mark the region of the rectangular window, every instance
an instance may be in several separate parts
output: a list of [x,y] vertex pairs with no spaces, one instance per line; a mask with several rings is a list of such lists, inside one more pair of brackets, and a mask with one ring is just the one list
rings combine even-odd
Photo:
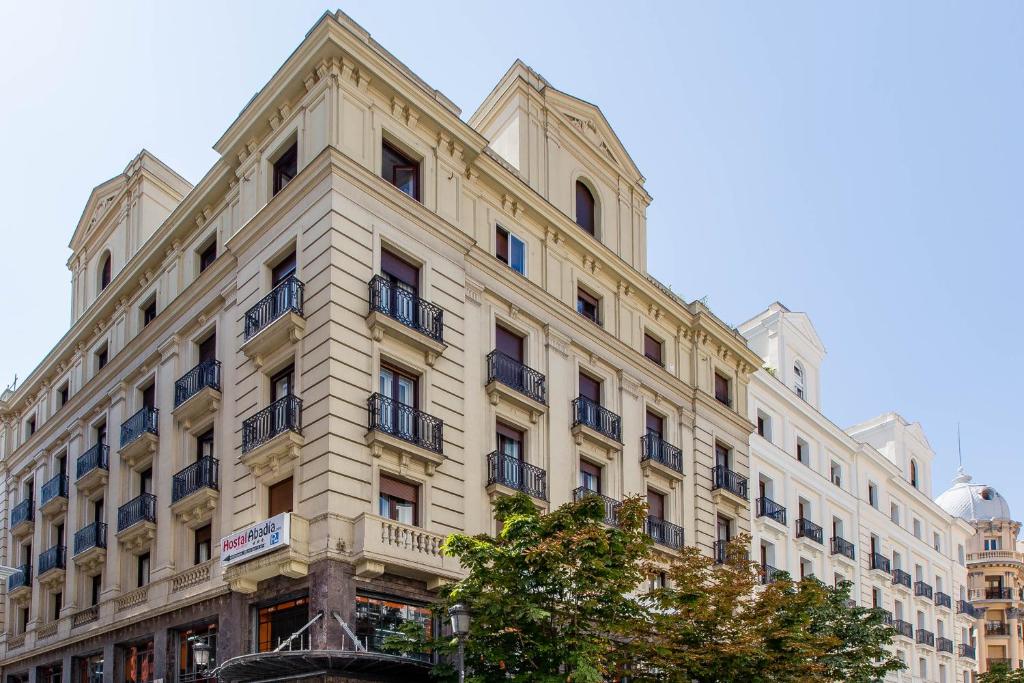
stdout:
[[933,532],[933,546],[935,550],[941,552],[941,535],[937,532]]
[[214,430],[211,428],[202,434],[196,437],[196,456],[197,460],[206,457],[212,457],[214,454]]
[[420,200],[419,175],[419,163],[397,149],[386,141],[382,141],[382,177],[405,194],[418,201]]
[[214,239],[199,252],[199,272],[202,273],[213,264],[217,257],[217,244],[216,239]]
[[878,494],[877,485],[869,481],[868,486],[868,501],[871,506],[877,509],[879,504],[878,501]]
[[271,271],[271,284],[274,288],[296,273],[297,267],[296,252],[293,250],[278,261]]
[[142,406],[150,409],[155,408],[155,383],[152,382],[141,390]]
[[648,515],[660,520],[665,518],[665,496],[648,488],[647,494],[648,510]]
[[759,409],[757,415],[757,434],[769,441],[772,441],[772,422],[771,417]]
[[270,402],[272,403],[283,398],[294,394],[294,366],[289,365],[271,377],[270,382]]
[[57,622],[60,618],[60,613],[63,605],[62,602],[62,592],[57,592],[53,594],[53,603],[52,620]]
[[99,604],[102,588],[102,574],[98,574],[91,577],[90,584],[90,605],[95,606]]
[[292,476],[269,487],[268,492],[268,516],[272,517],[278,514],[293,511],[293,481]]
[[656,414],[646,410],[645,417],[645,425],[647,434],[653,436],[658,439],[662,439],[665,431],[664,428],[664,418]]
[[918,519],[913,519],[913,533],[916,538],[921,539],[922,533],[922,522]]
[[582,288],[578,288],[577,293],[577,300],[576,307],[579,314],[597,324],[600,325],[600,303],[599,299]]
[[517,272],[526,275],[526,252],[525,243],[519,237],[500,226],[496,226],[496,244],[495,253],[496,257]]
[[731,469],[731,464],[730,449],[726,446],[720,443],[715,443],[715,465],[727,469]]
[[273,650],[288,639],[294,633],[304,626],[309,621],[308,604],[308,596],[267,606],[257,609],[257,639],[256,648],[258,652],[268,652]]
[[832,461],[830,467],[830,474],[832,482],[835,486],[842,487],[842,469],[838,462]]
[[272,195],[279,193],[297,174],[297,141],[283,152],[273,164]]
[[579,396],[588,399],[592,402],[599,405],[601,404],[601,382],[580,371],[578,378]]
[[495,330],[495,344],[496,350],[504,354],[513,360],[520,363],[524,363],[524,341],[522,337],[500,325],[496,325]]
[[520,460],[523,460],[523,453],[524,431],[515,428],[498,421],[496,424],[496,439],[497,449],[500,454]]
[[418,486],[381,474],[380,482],[379,514],[385,518],[405,524],[418,525]]
[[891,502],[890,507],[890,518],[892,522],[898,525],[900,524],[900,511],[899,506],[896,502]]
[[730,382],[728,378],[715,371],[714,380],[715,399],[726,405],[731,405],[730,394]]
[[142,587],[148,585],[150,578],[150,553],[143,553],[137,557],[137,586]]
[[383,652],[384,642],[388,636],[399,632],[403,624],[407,622],[418,623],[422,628],[427,639],[431,638],[433,631],[433,617],[429,607],[412,604],[392,598],[373,597],[358,595],[356,599],[355,626],[355,633],[370,651]]
[[647,333],[644,333],[644,353],[645,357],[659,365],[663,365],[663,343],[659,340]]
[[585,460],[581,460],[579,473],[580,475],[580,486],[590,491],[601,493],[602,473],[601,468]]
[[26,435],[31,436],[35,433],[36,429],[36,420],[35,416],[31,416],[26,422]]
[[212,332],[202,341],[197,344],[198,358],[199,363],[216,360],[216,333]]
[[151,640],[145,642],[123,646],[123,673],[125,683],[152,683],[154,679],[154,644]]
[[799,463],[809,466],[810,465],[809,450],[809,445],[802,439],[798,438],[796,445],[796,456]]
[[208,524],[195,530],[194,535],[194,563],[198,565],[211,559],[212,543],[212,526]]
[[69,382],[65,382],[58,390],[57,400],[58,404],[57,408],[62,408],[68,401],[70,397],[70,391]]
[[155,294],[149,301],[142,306],[143,327],[144,327],[154,320],[157,314],[156,298]]
[[103,344],[95,353],[97,371],[101,370],[108,363],[108,348],[106,344]]

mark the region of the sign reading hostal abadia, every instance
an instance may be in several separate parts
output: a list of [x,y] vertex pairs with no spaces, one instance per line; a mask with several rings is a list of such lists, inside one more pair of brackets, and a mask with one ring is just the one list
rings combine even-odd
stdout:
[[222,567],[227,567],[282,548],[290,545],[290,513],[282,513],[273,517],[240,530],[222,538],[220,559]]

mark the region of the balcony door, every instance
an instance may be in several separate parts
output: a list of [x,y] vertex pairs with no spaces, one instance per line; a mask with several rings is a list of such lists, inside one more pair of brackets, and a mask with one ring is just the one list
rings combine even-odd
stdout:
[[717,518],[716,533],[716,538],[719,542],[724,544],[729,542],[732,538],[732,525],[731,520],[725,517],[720,516]]
[[196,437],[196,461],[208,457],[213,457],[214,451],[214,429],[212,428],[204,433]]
[[418,318],[415,303],[418,296],[419,268],[389,251],[381,250],[381,265],[382,275],[389,284],[388,291],[381,298],[380,304],[389,315],[404,323],[418,326],[420,322]]
[[502,456],[499,461],[500,473],[502,483],[517,490],[523,486],[523,469],[521,465],[523,458],[524,432],[500,422],[496,422],[496,441],[498,453]]
[[648,435],[657,440],[661,440],[663,438],[664,430],[664,419],[658,415],[648,411],[645,418],[646,428]]
[[665,517],[665,496],[655,491],[648,489],[647,493],[648,511],[649,516],[662,521]]
[[140,473],[139,477],[140,485],[140,494],[151,494],[153,491],[153,476],[152,467]]
[[151,409],[155,408],[155,382],[150,384],[142,390],[142,403],[143,407]]
[[198,344],[198,357],[199,363],[216,360],[216,333],[211,333],[208,337]]
[[270,401],[273,403],[287,396],[293,395],[294,391],[294,366],[289,366],[271,377],[271,390]]
[[730,453],[729,449],[719,444],[716,444],[715,449],[715,460],[716,466],[720,467],[726,470],[730,470]]
[[279,261],[277,265],[273,267],[271,274],[272,283],[272,287],[276,287],[290,277],[295,275],[297,266],[296,255],[294,250]]
[[600,493],[602,490],[602,473],[601,468],[586,461],[580,460],[580,486],[589,491]]
[[415,440],[417,436],[417,424],[412,411],[418,407],[418,378],[395,368],[382,365],[380,371],[380,394],[387,399],[381,406],[379,420],[383,431],[409,439]]

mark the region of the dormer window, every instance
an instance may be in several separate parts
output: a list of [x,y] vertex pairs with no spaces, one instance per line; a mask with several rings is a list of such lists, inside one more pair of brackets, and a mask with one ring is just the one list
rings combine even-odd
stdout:
[[105,290],[111,281],[111,257],[109,253],[104,255],[101,265],[100,274],[100,291]]
[[272,195],[279,193],[297,174],[297,141],[283,152],[273,164],[273,178]]
[[589,188],[582,182],[577,180],[575,186],[576,214],[576,223],[584,230],[592,235],[596,235],[596,203],[593,195]]
[[793,369],[794,377],[794,389],[796,393],[801,399],[805,399],[806,395],[805,384],[805,376],[804,369],[801,363],[798,360],[794,365]]
[[419,163],[397,149],[385,140],[382,144],[382,177],[404,193],[420,202],[419,171]]

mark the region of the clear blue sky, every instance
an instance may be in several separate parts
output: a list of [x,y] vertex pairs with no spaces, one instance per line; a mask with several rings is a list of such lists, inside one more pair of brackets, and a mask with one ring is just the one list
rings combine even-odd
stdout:
[[[468,116],[517,56],[557,87],[599,105],[648,180],[650,270],[687,298],[703,297],[726,322],[737,325],[776,299],[811,316],[829,352],[824,369],[824,412],[843,426],[891,409],[922,422],[936,453],[935,493],[944,489],[956,466],[956,422],[962,423],[965,461],[976,479],[994,484],[1008,497],[1018,519],[1024,517],[1024,471],[1019,427],[1024,370],[1021,273],[1024,135],[1024,4],[1018,2],[630,2],[344,2],[341,7],[423,78],[455,101]],[[313,2],[33,3],[4,1],[0,8],[0,122],[5,160],[0,166],[4,320],[25,319],[0,337],[0,382],[29,372],[67,328],[69,304],[68,242],[91,188],[119,171],[144,146],[195,183],[214,161],[212,144],[329,6]]]

